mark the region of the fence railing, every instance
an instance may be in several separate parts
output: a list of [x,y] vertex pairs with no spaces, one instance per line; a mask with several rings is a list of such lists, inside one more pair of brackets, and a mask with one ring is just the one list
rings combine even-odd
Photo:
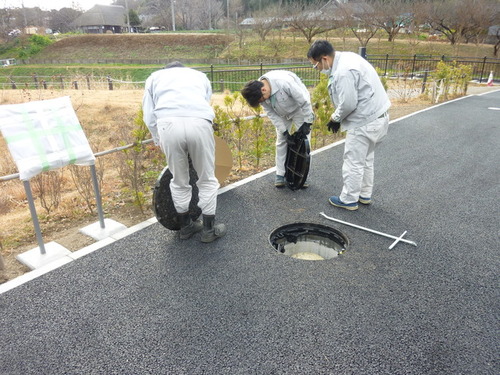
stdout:
[[[480,58],[466,57],[435,56],[423,55],[403,56],[387,55],[367,55],[367,60],[379,70],[384,77],[400,77],[421,78],[428,72],[434,71],[439,61],[454,62],[460,65],[472,66],[472,79],[480,83],[486,82],[492,71],[494,81],[500,80],[500,59],[484,57]],[[131,82],[107,76],[98,76],[84,75],[66,76],[62,75],[52,76],[42,76],[35,74],[28,76],[14,76],[0,74],[0,89],[89,89],[111,90],[118,89],[142,89],[145,81]],[[260,64],[256,65],[220,66],[200,67],[196,69],[206,73],[212,83],[213,92],[234,91],[240,90],[245,83],[252,79],[256,79],[270,70],[279,69],[285,69],[296,73],[308,87],[314,87],[320,79],[319,72],[311,68],[310,63],[282,64]]]
[[438,57],[430,55],[419,55],[407,56],[387,55],[368,55],[367,58],[370,63],[381,71],[384,76],[397,76],[406,75],[412,78],[417,77],[422,77],[424,73],[436,70],[438,62],[443,61],[449,63],[454,62],[460,65],[472,66],[472,79],[482,83],[487,81],[491,71],[495,79],[500,79],[500,59],[484,57],[480,58],[468,57],[464,57],[442,56]]

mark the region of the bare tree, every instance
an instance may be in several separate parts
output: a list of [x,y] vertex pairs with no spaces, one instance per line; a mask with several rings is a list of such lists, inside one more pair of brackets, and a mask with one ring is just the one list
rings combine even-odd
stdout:
[[465,43],[473,42],[480,43],[486,39],[489,27],[494,24],[494,19],[499,16],[495,8],[495,4],[488,0],[464,0],[460,6],[460,10],[457,15],[460,17],[460,24],[462,25],[461,36]]
[[432,29],[441,33],[446,36],[446,37],[452,45],[456,44],[460,37],[462,29],[458,22],[459,17],[457,17],[457,9],[458,3],[454,0],[450,0],[438,1],[434,0],[428,2],[426,7],[427,21]]
[[144,18],[144,26],[155,26],[159,27],[172,28],[172,24],[171,1],[175,0],[150,0],[141,7],[142,14]]
[[371,38],[375,35],[379,27],[373,24],[373,20],[375,13],[374,9],[369,3],[362,1],[364,2],[350,3],[343,3],[339,5],[336,17],[341,21],[344,26],[350,29],[359,42],[362,47],[366,47]]
[[279,26],[282,26],[283,20],[279,15],[279,8],[274,8],[266,10],[264,13],[258,13],[257,17],[254,18],[255,23],[254,24],[253,29],[259,36],[262,41],[266,41],[266,36],[274,29]]
[[340,24],[333,16],[332,12],[329,12],[325,9],[322,10],[323,1],[317,0],[316,1],[310,2],[305,1],[293,2],[288,6],[286,21],[292,28],[301,32],[310,44],[316,35],[338,28]]
[[401,29],[411,23],[411,15],[408,2],[404,0],[375,0],[372,4],[374,12],[372,14],[371,23],[375,26],[385,31],[388,35],[388,41],[390,42],[394,41]]
[[59,10],[52,10],[50,13],[50,17],[49,26],[53,31],[57,31],[63,33],[70,31],[72,30],[71,24],[74,20],[82,14],[82,12],[71,8],[63,8]]
[[500,49],[500,27],[497,27],[496,29],[496,33],[495,35],[496,39],[496,43],[494,45],[494,56],[497,57],[499,49]]
[[222,4],[222,0],[195,0],[196,8],[194,21],[199,29],[210,30],[214,28],[223,17],[224,13]]

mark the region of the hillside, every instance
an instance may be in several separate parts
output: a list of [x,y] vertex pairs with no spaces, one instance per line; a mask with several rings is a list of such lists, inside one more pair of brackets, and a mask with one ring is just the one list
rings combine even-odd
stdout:
[[42,59],[90,59],[94,58],[111,59],[179,59],[195,53],[197,58],[214,58],[227,47],[233,38],[224,34],[114,34],[92,35],[88,34],[63,38],[47,47],[35,57]]
[[[131,34],[77,35],[61,39],[45,48],[32,59],[33,64],[38,60],[61,60],[65,62],[69,60],[101,60],[106,59],[125,62],[131,59],[147,60],[162,59],[162,61],[176,59],[185,61],[194,60],[200,61],[215,59],[245,60],[253,62],[288,59],[304,60],[309,45],[303,37],[290,31],[276,31],[269,34],[264,42],[254,34],[250,32],[241,35],[241,40],[238,36],[219,33]],[[386,36],[382,33],[370,41],[367,47],[368,54],[411,55],[415,54],[424,55],[446,56],[493,57],[493,45],[459,44],[453,46],[444,40],[430,41],[424,39],[414,39],[410,36],[402,35],[393,42],[388,42]],[[357,52],[360,44],[356,38],[331,32],[317,37],[329,39],[337,49]]]

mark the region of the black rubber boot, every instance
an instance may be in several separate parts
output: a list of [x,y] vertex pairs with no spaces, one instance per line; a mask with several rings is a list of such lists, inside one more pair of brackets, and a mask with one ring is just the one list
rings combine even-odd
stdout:
[[184,240],[191,238],[194,234],[199,232],[203,229],[203,225],[201,221],[197,220],[193,222],[190,217],[189,212],[184,212],[186,213],[178,214],[178,221],[181,227],[180,232],[180,239]]
[[215,215],[203,215],[203,230],[201,238],[201,242],[207,243],[212,242],[218,238],[223,237],[226,233],[226,228],[224,224],[214,224],[215,219]]

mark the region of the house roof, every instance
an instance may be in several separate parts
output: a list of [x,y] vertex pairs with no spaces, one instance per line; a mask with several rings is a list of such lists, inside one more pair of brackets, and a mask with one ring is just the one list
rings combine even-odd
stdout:
[[78,27],[108,25],[126,27],[125,17],[126,19],[126,11],[123,6],[109,5],[95,5],[95,6],[83,14],[74,21],[73,20],[72,26]]

